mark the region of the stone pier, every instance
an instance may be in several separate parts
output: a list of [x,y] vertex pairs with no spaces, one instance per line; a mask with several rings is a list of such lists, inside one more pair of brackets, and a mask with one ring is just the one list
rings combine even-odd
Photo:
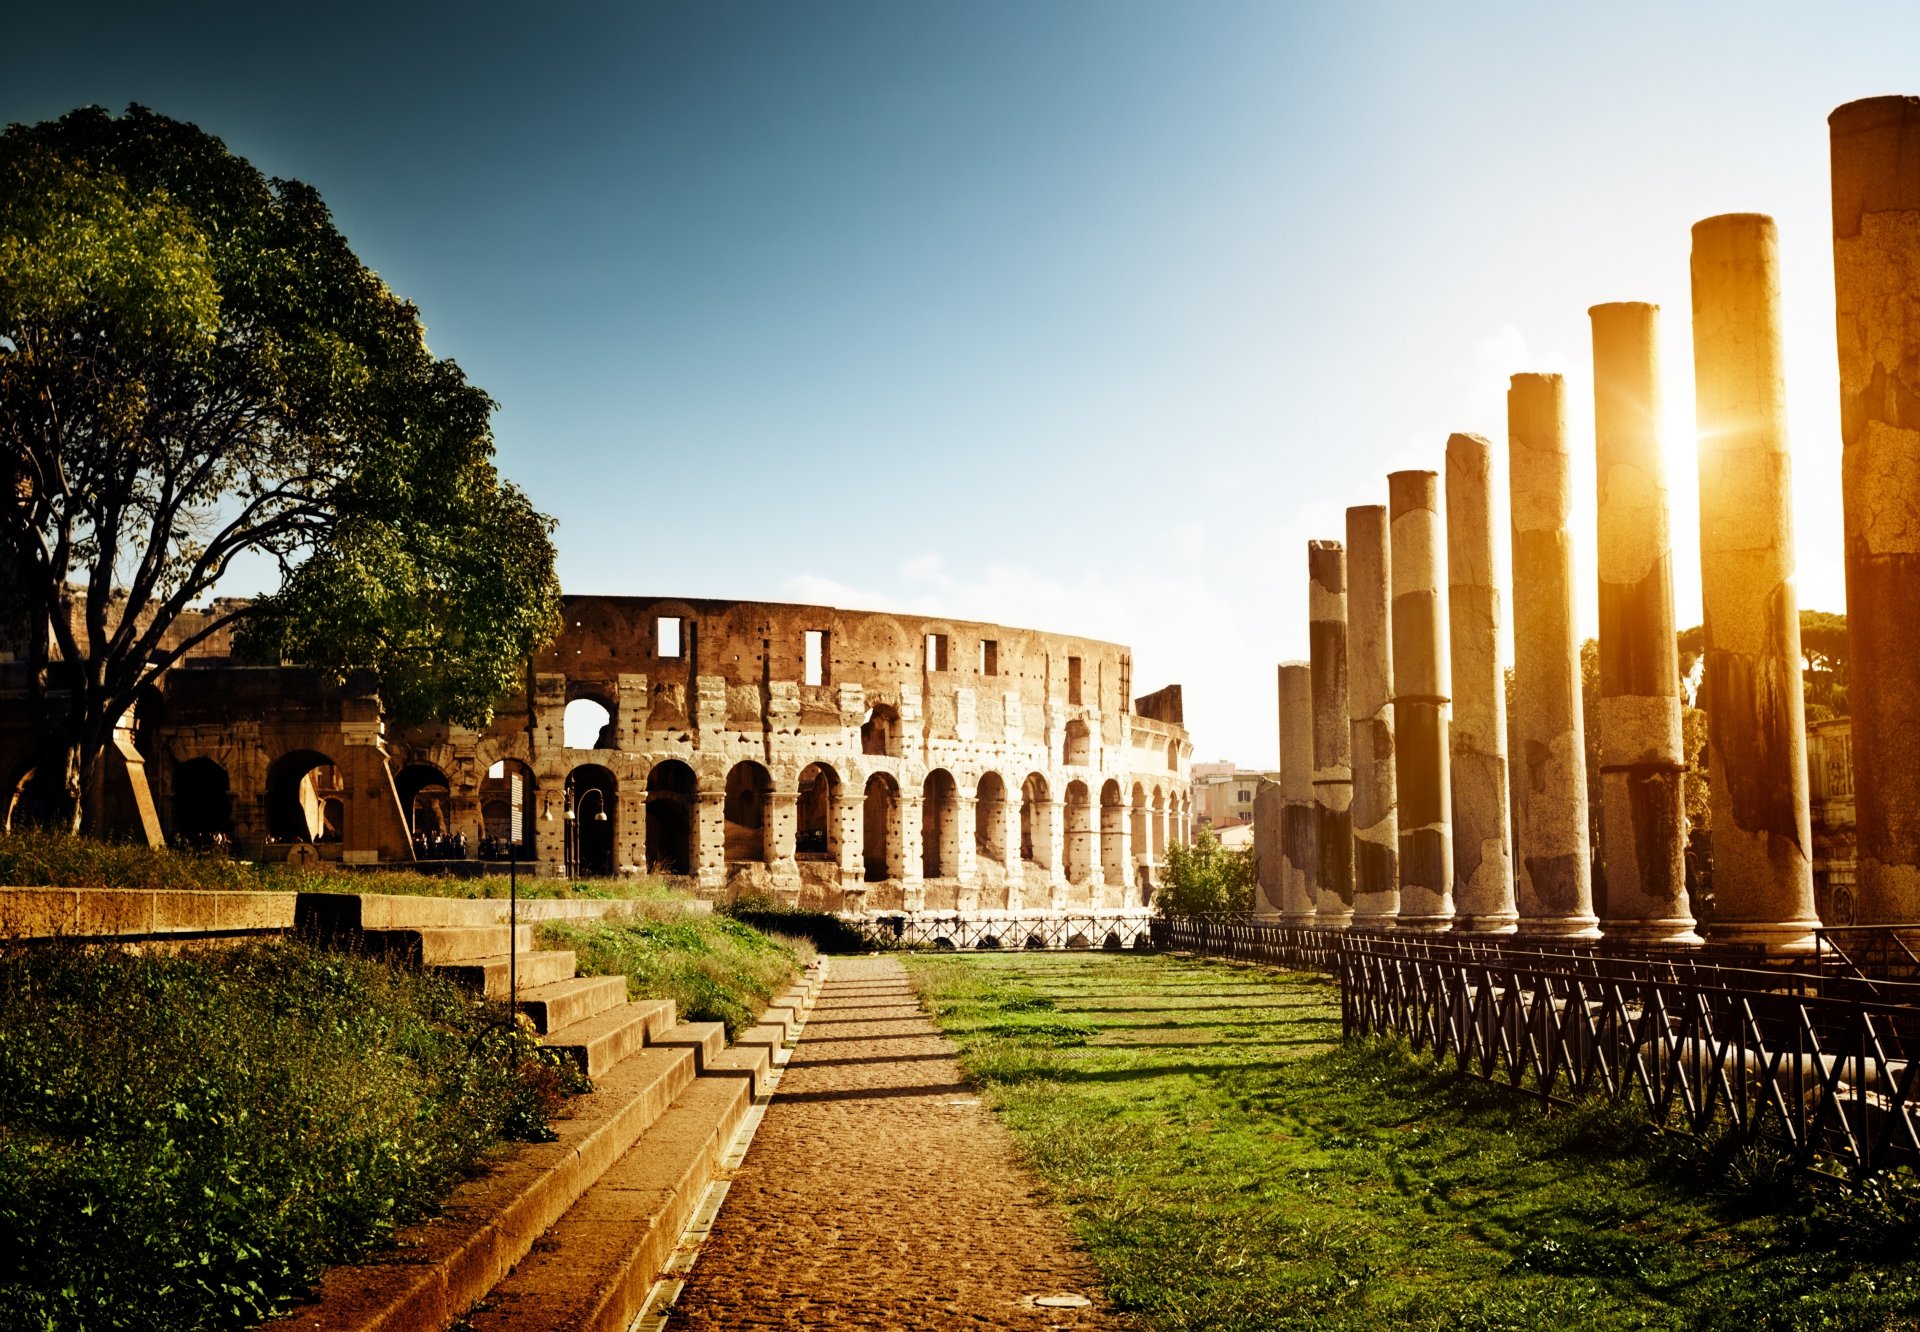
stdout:
[[1400,927],[1413,930],[1446,931],[1455,918],[1450,800],[1449,704],[1451,688],[1447,658],[1445,612],[1440,589],[1440,499],[1437,473],[1412,469],[1388,475],[1391,534],[1392,642],[1399,835]]
[[1347,678],[1347,610],[1345,549],[1340,541],[1316,540],[1308,542],[1310,657],[1312,712],[1315,863],[1315,925],[1346,929],[1354,911],[1353,849],[1350,812],[1352,798]]
[[1571,461],[1565,437],[1563,381],[1559,375],[1521,374],[1512,377],[1508,398],[1515,637],[1513,733],[1519,932],[1530,937],[1591,939],[1599,934],[1592,906],[1579,651],[1574,618],[1574,583],[1570,521]]
[[1859,918],[1863,923],[1920,921],[1920,97],[1888,96],[1848,103],[1830,115],[1834,263],[1843,454],[1843,490],[1858,869]]
[[1661,397],[1657,350],[1658,306],[1623,301],[1591,307],[1594,368],[1599,618],[1598,746],[1600,758],[1602,884],[1598,892],[1605,938],[1641,945],[1688,946],[1699,944],[1686,891],[1684,773],[1680,687],[1672,599],[1670,514],[1661,435]]
[[[1706,219],[1694,226],[1691,266],[1699,464],[1705,673],[1715,904],[1706,932],[1711,940],[1794,950],[1809,948],[1817,921],[1813,895],[1799,621],[1794,582],[1790,462],[1787,446],[1776,230],[1770,217],[1740,213]],[[1857,775],[1865,725],[1856,702],[1854,734]],[[1866,859],[1868,821],[1863,800],[1860,817],[1862,860]],[[1883,489],[1874,502],[1902,502],[1906,496]],[[1855,695],[1864,672],[1855,656]]]
[[1352,925],[1356,928],[1392,928],[1400,911],[1390,596],[1390,536],[1385,506],[1351,506],[1346,513],[1348,588],[1347,606],[1348,678],[1351,751],[1354,906]]
[[1446,483],[1449,643],[1453,697],[1450,740],[1450,780],[1453,826],[1455,932],[1476,934],[1511,934],[1518,924],[1512,876],[1505,687],[1500,658],[1502,602],[1495,580],[1492,514],[1492,444],[1477,435],[1451,434],[1446,447]]
[[1279,665],[1280,782],[1281,794],[1280,875],[1280,908],[1282,923],[1296,926],[1313,924],[1315,913],[1313,696],[1310,663],[1295,661]]

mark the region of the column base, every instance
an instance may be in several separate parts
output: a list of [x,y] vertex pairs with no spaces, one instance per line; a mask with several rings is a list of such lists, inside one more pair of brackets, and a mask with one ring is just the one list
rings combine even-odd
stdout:
[[1313,928],[1317,922],[1316,914],[1312,912],[1300,913],[1283,913],[1278,916],[1278,922],[1282,927],[1291,928]]
[[1790,954],[1809,953],[1815,949],[1814,931],[1822,924],[1818,919],[1803,919],[1798,921],[1778,922],[1748,921],[1711,922],[1706,931],[1706,942],[1710,945],[1756,946],[1768,953]]
[[1519,918],[1516,934],[1519,938],[1530,941],[1597,941],[1602,937],[1597,916],[1589,914],[1575,917]]
[[1397,908],[1392,910],[1373,909],[1356,902],[1355,908],[1349,919],[1348,928],[1358,931],[1391,931],[1397,927],[1401,919]]
[[1603,942],[1623,944],[1647,948],[1694,948],[1704,943],[1691,917],[1644,920],[1607,920],[1603,922]]
[[1399,919],[1396,927],[1399,932],[1431,935],[1449,933],[1453,927],[1455,918],[1452,914],[1443,915],[1411,916],[1403,914]]
[[1451,929],[1451,933],[1484,937],[1513,935],[1518,931],[1518,913],[1494,913],[1480,916],[1456,914]]
[[1318,928],[1344,930],[1350,928],[1353,920],[1353,913],[1349,910],[1340,912],[1316,912],[1311,922]]

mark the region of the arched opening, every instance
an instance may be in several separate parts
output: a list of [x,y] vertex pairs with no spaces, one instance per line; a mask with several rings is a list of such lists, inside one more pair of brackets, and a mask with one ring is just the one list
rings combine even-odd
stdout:
[[1067,766],[1087,766],[1090,762],[1090,728],[1085,721],[1074,719],[1066,724],[1063,751],[1063,763]]
[[678,760],[665,760],[655,765],[648,774],[646,801],[646,838],[648,866],[652,873],[674,876],[688,876],[694,872],[694,816],[697,800],[697,780],[693,768]]
[[609,769],[597,764],[582,764],[568,774],[565,815],[572,837],[572,874],[582,877],[609,876],[615,872],[615,833],[617,813],[617,780]]
[[1178,771],[1179,748],[1177,740],[1170,740],[1167,745],[1166,752],[1166,764],[1168,771]]
[[7,830],[48,827],[51,823],[51,803],[38,781],[37,768],[27,767],[15,782],[9,795],[7,811]]
[[343,833],[344,797],[332,759],[314,750],[298,750],[282,756],[270,766],[267,777],[267,805],[268,841],[283,843],[339,841]]
[[[480,858],[488,860],[508,859],[510,851],[515,859],[531,860],[534,855],[535,784],[531,768],[517,759],[502,759],[492,764],[479,787],[482,821],[482,838],[479,850]],[[517,844],[512,842],[512,822],[515,794],[514,777],[519,777],[519,806],[521,813],[521,838]]]
[[929,773],[923,786],[922,823],[923,876],[928,879],[956,877],[958,873],[958,825],[957,786],[951,774],[942,768]]
[[593,697],[575,698],[567,704],[563,714],[563,744],[570,749],[595,750],[615,748],[612,709],[605,703]]
[[799,777],[796,810],[795,856],[798,860],[837,861],[839,849],[838,824],[836,816],[840,781],[834,769],[826,764],[814,763],[803,769]]
[[1167,811],[1164,793],[1156,787],[1151,798],[1151,846],[1153,861],[1163,864],[1167,845]]
[[1091,877],[1093,845],[1093,827],[1090,794],[1085,783],[1077,780],[1068,784],[1065,800],[1065,827],[1066,841],[1064,867],[1068,882],[1074,884],[1086,883]]
[[1052,864],[1051,830],[1048,787],[1043,776],[1033,772],[1023,782],[1020,814],[1021,860],[1043,868],[1050,868]]
[[981,777],[976,792],[974,838],[976,854],[980,859],[1004,864],[1006,845],[1006,789],[1004,781],[998,773],[988,772]]
[[725,842],[725,858],[730,863],[767,861],[767,814],[771,789],[771,777],[766,768],[757,762],[745,761],[735,765],[728,775],[724,800]]
[[415,854],[417,859],[445,859],[466,858],[465,838],[454,836],[451,827],[451,792],[449,779],[437,766],[426,763],[414,763],[403,767],[394,780],[402,808],[406,813]]
[[893,869],[899,854],[899,832],[898,825],[899,791],[894,779],[889,774],[874,774],[866,784],[863,806],[863,852],[865,881],[871,883],[883,882],[894,877]]
[[1102,789],[1100,819],[1100,865],[1105,883],[1112,886],[1125,885],[1129,878],[1122,849],[1125,838],[1127,812],[1122,798],[1121,789],[1117,781],[1109,780]]
[[207,850],[224,850],[230,845],[233,829],[229,774],[222,765],[207,757],[197,757],[178,764],[172,772],[171,832],[175,846]]
[[900,757],[900,722],[898,713],[891,705],[876,704],[869,708],[861,729],[862,755]]

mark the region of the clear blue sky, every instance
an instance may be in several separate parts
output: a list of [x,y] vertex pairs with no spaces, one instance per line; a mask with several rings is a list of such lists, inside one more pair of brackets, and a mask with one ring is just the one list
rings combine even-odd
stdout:
[[1446,432],[1466,428],[1503,441],[1506,376],[1519,370],[1565,370],[1591,511],[1588,305],[1634,298],[1665,306],[1682,624],[1698,621],[1686,274],[1689,225],[1718,211],[1772,212],[1783,232],[1804,604],[1842,609],[1825,115],[1842,100],[1920,89],[1920,6],[1857,4],[1833,21],[1808,5],[1311,5],[1063,0],[786,4],[16,6],[0,40],[0,120],[38,121],[82,103],[141,104],[206,127],[265,170],[316,185],[361,257],[424,310],[431,343],[498,399],[501,466],[558,519],[566,588],[909,607],[1130,642],[1142,691],[1181,680],[1200,752],[1258,766],[1274,762],[1273,663],[1305,654],[1305,539],[1341,533],[1347,504],[1384,502],[1387,470],[1439,465]]

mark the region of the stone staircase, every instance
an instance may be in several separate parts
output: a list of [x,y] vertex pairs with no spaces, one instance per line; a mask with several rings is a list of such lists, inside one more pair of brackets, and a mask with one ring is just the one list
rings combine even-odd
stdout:
[[[729,1046],[720,1023],[679,1022],[671,1000],[627,1000],[625,977],[576,977],[572,952],[533,950],[533,925],[521,924],[518,1003],[548,1046],[565,1051],[593,1078],[594,1090],[569,1102],[553,1143],[513,1145],[481,1176],[457,1186],[439,1214],[401,1232],[397,1246],[360,1265],[329,1269],[313,1301],[266,1326],[360,1332],[424,1332],[458,1326],[483,1332],[625,1329],[632,1323],[783,1049],[812,1000],[819,973],[810,971]],[[474,990],[504,999],[508,984],[505,903],[334,895],[312,903],[303,895],[297,917],[307,937],[432,969]],[[541,903],[542,914],[601,915],[620,903]]]

